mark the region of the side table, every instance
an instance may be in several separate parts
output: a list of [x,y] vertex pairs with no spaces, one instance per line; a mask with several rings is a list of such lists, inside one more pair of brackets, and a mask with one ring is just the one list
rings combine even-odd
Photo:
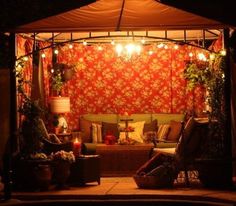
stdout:
[[72,133],[58,133],[56,134],[57,136],[63,143],[72,141]]
[[79,155],[81,156],[77,157],[75,163],[74,162],[71,166],[71,173],[69,179],[69,183],[73,185],[85,185],[86,183],[93,182],[98,182],[96,183],[100,184],[100,156],[98,155]]

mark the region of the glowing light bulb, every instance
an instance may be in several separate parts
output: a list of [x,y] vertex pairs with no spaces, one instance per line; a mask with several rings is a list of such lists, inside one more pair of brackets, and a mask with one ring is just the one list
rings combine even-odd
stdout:
[[174,45],[174,49],[178,50],[177,49],[180,47],[178,45]]
[[127,52],[128,57],[131,57],[133,53],[135,50],[135,45],[131,43],[130,43],[126,45],[125,48]]
[[116,51],[118,55],[119,56],[120,56],[123,50],[123,46],[121,44],[117,44],[115,50],[116,48]]
[[193,53],[191,51],[189,54],[189,57],[193,57]]
[[73,44],[69,44],[69,49],[72,49],[73,48]]
[[142,45],[143,43],[144,45],[146,41],[143,37],[141,40]]
[[83,45],[86,46],[87,44],[87,42],[85,41],[83,41]]
[[54,73],[54,69],[52,67],[51,72],[52,73]]
[[199,53],[198,55],[198,59],[204,61],[206,61],[207,60],[204,54],[203,53]]
[[156,46],[159,48],[163,48],[165,46],[163,45],[165,44],[161,43]]
[[23,58],[24,61],[28,61],[28,56],[26,56],[24,57]]
[[136,45],[135,48],[136,53],[137,53],[139,56],[141,52],[141,48],[142,49],[140,45]]
[[46,57],[46,54],[44,53],[42,53],[41,57],[44,58]]
[[111,42],[111,45],[115,45],[115,41],[113,39]]
[[153,53],[153,51],[151,50],[147,53],[150,55],[154,54]]
[[60,53],[59,52],[58,49],[55,49],[54,52],[56,54]]
[[164,49],[168,49],[168,45],[166,45],[165,44]]
[[215,59],[215,54],[213,53],[211,54],[210,55],[210,59],[213,60]]
[[226,56],[226,50],[221,50],[220,53],[222,56]]
[[98,51],[102,51],[103,50],[102,46],[98,46]]

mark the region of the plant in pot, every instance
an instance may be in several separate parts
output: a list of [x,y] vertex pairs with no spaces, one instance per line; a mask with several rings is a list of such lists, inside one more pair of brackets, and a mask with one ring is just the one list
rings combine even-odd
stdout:
[[22,101],[22,105],[21,103],[18,108],[18,112],[23,116],[23,120],[21,126],[20,124],[21,141],[22,145],[21,150],[21,154],[24,155],[28,156],[31,154],[41,151],[42,147],[41,141],[41,137],[42,137],[40,128],[38,128],[38,122],[40,118],[40,117],[45,111],[40,105],[38,100],[32,100],[29,96],[24,90],[25,86],[26,85],[31,86],[31,82],[28,81],[24,79],[22,72],[22,70],[18,71],[16,71],[16,76],[18,81],[17,88],[18,93],[21,97]]
[[69,178],[70,174],[70,169],[71,163],[75,162],[75,157],[72,151],[66,152],[68,151],[61,150],[51,154],[51,157],[54,163],[54,171],[53,178],[58,188],[64,188],[67,180]]
[[232,181],[230,175],[230,171],[227,169],[231,163],[225,159],[225,147],[224,143],[225,135],[225,127],[224,94],[224,83],[225,85],[224,73],[226,64],[225,63],[225,57],[220,55],[216,55],[214,60],[213,58],[206,67],[199,67],[195,64],[191,64],[186,67],[184,75],[188,82],[189,89],[193,89],[196,85],[201,84],[206,88],[208,93],[206,101],[210,108],[208,112],[208,117],[209,121],[208,128],[208,132],[205,136],[205,143],[201,147],[201,160],[198,165],[199,175],[200,180],[205,186],[210,187],[221,187],[230,186]]
[[51,82],[52,90],[56,91],[56,96],[61,95],[61,91],[64,84],[64,83],[72,78],[76,70],[76,65],[70,65],[63,63],[55,63],[53,67],[53,71],[51,79],[52,80]]

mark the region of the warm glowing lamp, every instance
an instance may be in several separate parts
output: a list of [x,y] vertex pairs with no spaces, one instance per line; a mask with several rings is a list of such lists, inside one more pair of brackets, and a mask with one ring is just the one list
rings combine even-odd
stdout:
[[59,123],[58,126],[62,128],[63,128],[63,131],[65,134],[68,127],[68,125],[66,121],[66,120],[63,115],[66,113],[70,112],[70,98],[68,97],[62,97],[58,96],[60,97],[51,97],[50,100],[50,109],[52,113],[59,114],[59,120],[58,118]]

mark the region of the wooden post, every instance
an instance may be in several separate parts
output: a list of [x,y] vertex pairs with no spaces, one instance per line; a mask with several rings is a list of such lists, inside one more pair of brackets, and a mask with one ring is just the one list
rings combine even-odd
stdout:
[[9,117],[10,115],[9,122],[10,127],[9,131],[9,135],[8,140],[3,158],[3,162],[4,166],[3,165],[4,179],[4,199],[7,200],[11,199],[12,187],[12,158],[14,149],[16,146],[16,135],[17,125],[16,110],[17,112],[16,105],[16,80],[14,71],[15,69],[15,59],[16,61],[15,52],[15,33],[11,33],[9,39],[9,66],[8,66],[10,70],[10,110]]
[[224,143],[224,147],[225,157],[227,161],[231,161],[229,165],[229,168],[224,168],[228,170],[229,170],[228,173],[232,180],[232,143],[231,124],[231,75],[230,58],[229,39],[229,29],[224,29],[223,34],[224,49],[226,50],[226,59],[225,78],[225,86],[224,90],[225,94],[225,120]]

